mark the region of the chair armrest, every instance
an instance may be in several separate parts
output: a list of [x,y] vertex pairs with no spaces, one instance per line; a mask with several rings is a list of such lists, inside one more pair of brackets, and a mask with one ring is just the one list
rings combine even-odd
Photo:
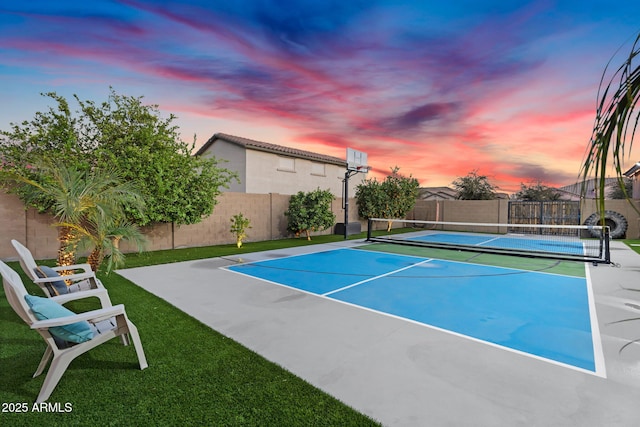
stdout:
[[60,271],[79,270],[83,270],[83,272],[93,272],[90,265],[87,263],[83,263],[85,264],[77,264],[65,266],[59,266],[51,267],[53,270],[58,272]]
[[30,325],[31,329],[47,329],[53,327],[67,325],[82,321],[97,321],[107,319],[114,316],[125,314],[125,308],[123,304],[120,304],[115,306],[91,311],[64,317],[37,321]]
[[64,304],[71,301],[93,297],[99,297],[104,294],[108,294],[107,288],[98,288],[96,289],[91,289],[84,291],[80,291],[66,294],[52,297],[50,299],[59,303],[60,304]]
[[63,280],[63,281],[68,280],[75,281],[92,278],[95,278],[95,273],[91,272],[86,272],[68,275],[62,275],[58,277],[47,277],[39,278],[32,280],[36,283],[45,283],[58,281]]

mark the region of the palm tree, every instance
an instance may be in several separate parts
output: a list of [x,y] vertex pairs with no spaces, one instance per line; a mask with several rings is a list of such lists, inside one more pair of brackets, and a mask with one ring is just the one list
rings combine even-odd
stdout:
[[[31,200],[40,200],[44,197],[51,201],[50,211],[58,221],[54,226],[58,227],[58,239],[59,243],[58,264],[62,266],[74,264],[77,247],[81,237],[95,233],[94,244],[103,241],[97,234],[107,235],[103,230],[121,225],[119,219],[124,217],[125,207],[143,210],[144,202],[132,182],[122,182],[116,172],[97,169],[82,171],[75,167],[52,163],[41,159],[30,168],[31,176],[13,174],[4,176],[4,180],[10,180],[23,185],[26,195],[25,200],[26,204]],[[123,235],[135,235],[131,230]]]
[[124,262],[124,255],[121,251],[119,245],[122,240],[128,241],[132,244],[140,251],[145,247],[147,240],[140,230],[138,226],[126,221],[120,217],[104,217],[100,215],[96,215],[97,211],[93,211],[79,224],[63,224],[72,230],[77,238],[78,250],[90,249],[91,251],[87,260],[93,271],[97,271],[106,256],[108,258],[108,262],[106,270],[107,274],[113,269],[121,266]]
[[[620,187],[624,190],[624,178],[623,173],[624,155],[630,153],[640,117],[636,109],[640,95],[640,65],[637,60],[640,53],[640,33],[632,45],[630,55],[615,72],[603,89],[608,66],[603,74],[598,95],[599,100],[595,122],[590,144],[581,172],[583,178],[582,193],[584,197],[586,190],[586,184],[593,174],[597,182],[596,189],[596,194],[598,209],[604,222],[606,183],[607,170],[611,161],[615,170]],[[624,191],[627,199],[629,194]]]

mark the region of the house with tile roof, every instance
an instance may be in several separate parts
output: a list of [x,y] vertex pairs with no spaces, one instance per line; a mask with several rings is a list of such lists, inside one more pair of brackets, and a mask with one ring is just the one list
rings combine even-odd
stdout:
[[[216,132],[197,152],[197,156],[209,157],[213,156],[218,159],[225,160],[220,166],[238,173],[240,182],[232,181],[227,191],[258,194],[278,193],[283,194],[295,194],[300,191],[312,191],[316,189],[329,190],[338,198],[342,195],[342,183],[346,170],[347,163],[345,159],[298,149]],[[366,178],[366,174],[356,174],[349,179],[349,196],[355,195],[355,187]]]
[[[583,184],[581,181],[573,184],[557,188],[553,188],[561,195],[561,200],[569,200],[578,201],[582,199]],[[584,195],[584,199],[595,199],[596,195],[596,187],[597,183],[595,179],[592,179],[585,182]],[[618,185],[617,178],[606,178],[605,183],[607,199],[610,199],[609,195]]]
[[[443,186],[441,187],[423,187],[419,188],[418,193],[418,200],[457,200],[458,191],[449,187]],[[497,192],[496,195],[496,199],[509,199],[509,195],[507,193]]]
[[640,162],[636,162],[629,170],[623,173],[625,177],[632,180],[632,194],[631,199],[640,199]]
[[447,187],[422,187],[418,189],[418,200],[455,200],[458,192],[454,189]]

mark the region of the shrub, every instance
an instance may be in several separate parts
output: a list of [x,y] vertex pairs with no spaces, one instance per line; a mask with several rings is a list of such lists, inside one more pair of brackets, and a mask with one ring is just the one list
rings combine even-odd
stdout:
[[230,232],[236,236],[236,244],[239,249],[243,245],[243,240],[247,237],[246,230],[251,228],[249,219],[245,217],[242,213],[238,213],[231,218],[231,225]]
[[325,230],[333,225],[335,221],[335,216],[331,210],[331,203],[334,199],[333,194],[328,190],[322,190],[318,189],[310,192],[299,192],[295,195],[291,196],[288,210],[284,213],[288,218],[288,223],[287,230],[298,236],[303,233],[307,235],[307,240],[311,240],[310,232]]

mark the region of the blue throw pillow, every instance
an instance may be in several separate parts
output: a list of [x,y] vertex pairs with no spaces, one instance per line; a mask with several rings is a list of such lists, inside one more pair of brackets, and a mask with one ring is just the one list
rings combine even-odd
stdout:
[[[59,281],[45,282],[45,285],[51,296],[62,295],[68,293],[68,287],[66,283],[62,280]],[[57,271],[50,267],[46,266],[39,266],[35,268],[35,273],[39,278],[43,278],[47,277],[50,278],[61,277]]]
[[[74,315],[76,314],[58,303],[50,299],[29,295],[25,295],[25,299],[36,319],[41,320],[53,319]],[[80,343],[88,341],[92,339],[94,335],[89,323],[85,320],[71,324],[49,328],[50,334],[66,341]]]

